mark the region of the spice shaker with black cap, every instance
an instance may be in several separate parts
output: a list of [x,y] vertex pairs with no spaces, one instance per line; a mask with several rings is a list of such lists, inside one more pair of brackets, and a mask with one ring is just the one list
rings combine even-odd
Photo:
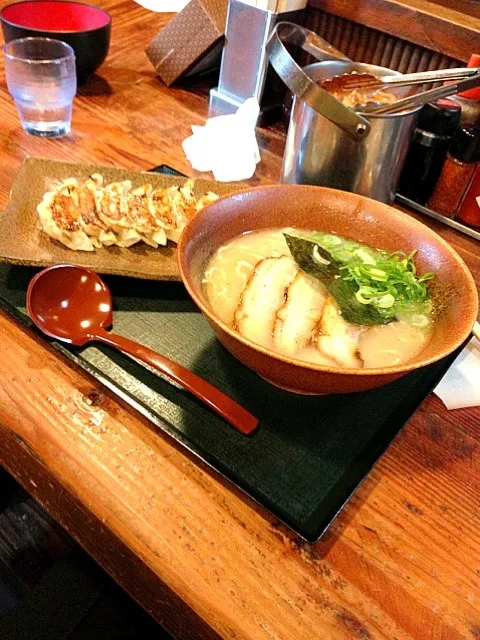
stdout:
[[460,107],[456,102],[446,99],[441,99],[434,103],[425,105],[420,112],[419,116],[399,182],[398,192],[410,199],[422,205],[426,203],[432,194],[442,169],[450,142],[460,123],[461,113]]

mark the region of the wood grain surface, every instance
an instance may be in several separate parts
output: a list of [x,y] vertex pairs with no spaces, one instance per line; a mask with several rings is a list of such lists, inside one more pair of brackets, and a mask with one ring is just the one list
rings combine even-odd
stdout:
[[310,5],[332,14],[403,39],[407,41],[453,58],[468,61],[471,54],[480,50],[480,4],[475,0],[309,0]]
[[[305,26],[318,34],[353,60],[383,66],[405,73],[410,73],[422,71],[464,66],[465,62],[432,50],[428,47],[415,44],[408,38],[402,38],[386,33],[380,29],[375,29],[346,18],[335,15],[310,6],[305,19]],[[468,51],[463,52],[467,61],[472,50],[469,46]],[[456,55],[460,56],[462,52],[456,49]],[[307,61],[316,62],[312,56]]]
[[[455,640],[480,638],[480,408],[447,412],[436,396],[429,397],[350,501],[323,539],[313,546],[304,543],[215,473],[204,466],[67,361],[34,334],[0,312],[0,461],[68,532],[177,639],[309,640]],[[202,124],[207,113],[204,85],[167,89],[156,79],[143,50],[169,16],[150,14],[131,0],[105,0],[98,3],[113,13],[112,48],[97,80],[84,89],[75,101],[72,135],[64,139],[43,141],[22,132],[1,71],[0,94],[2,170],[0,174],[0,206],[4,205],[16,172],[27,155],[103,163],[134,169],[167,163],[186,173],[192,173],[180,147],[192,124]],[[281,130],[259,130],[263,158],[253,183],[270,183],[278,179],[284,140]],[[460,252],[480,283],[480,249],[475,241],[428,221]]]

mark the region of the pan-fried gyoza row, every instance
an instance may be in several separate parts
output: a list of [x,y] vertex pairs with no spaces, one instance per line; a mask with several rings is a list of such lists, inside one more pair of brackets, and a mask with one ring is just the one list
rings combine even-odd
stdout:
[[102,175],[93,173],[89,178],[83,181],[73,178],[69,178],[55,185],[45,193],[37,209],[43,231],[72,250],[92,251],[103,246],[129,247],[141,241],[152,247],[165,246],[168,239],[176,243],[187,221],[209,203],[217,199],[218,195],[211,192],[196,198],[193,193],[193,180],[188,180],[183,187],[153,188],[149,183],[133,189],[130,180],[106,184]]

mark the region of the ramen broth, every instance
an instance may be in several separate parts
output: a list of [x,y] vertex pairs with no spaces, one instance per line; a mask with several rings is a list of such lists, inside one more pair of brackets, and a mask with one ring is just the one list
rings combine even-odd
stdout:
[[398,314],[398,319],[388,324],[361,326],[347,323],[342,316],[335,301],[321,282],[300,270],[290,253],[281,229],[248,232],[235,238],[218,249],[210,259],[203,278],[204,289],[211,308],[222,321],[250,340],[277,353],[315,364],[337,367],[381,367],[398,365],[414,358],[423,350],[431,335],[431,317],[416,326],[409,314]]

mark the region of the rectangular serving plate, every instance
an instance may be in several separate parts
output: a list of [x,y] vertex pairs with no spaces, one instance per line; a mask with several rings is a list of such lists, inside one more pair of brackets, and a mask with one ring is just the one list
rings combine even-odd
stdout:
[[[179,280],[176,244],[169,242],[166,247],[152,248],[141,242],[129,248],[113,247],[103,247],[92,252],[74,251],[47,236],[40,228],[36,209],[52,182],[72,177],[84,179],[93,173],[100,173],[107,182],[130,180],[135,188],[147,182],[156,188],[183,185],[188,179],[178,174],[163,175],[158,173],[139,172],[93,164],[72,163],[42,158],[27,158],[21,168],[12,187],[8,203],[0,216],[0,262],[25,266],[44,267],[62,263],[68,263],[90,268],[100,273],[156,280]],[[197,179],[194,184],[195,195],[202,195],[209,191],[222,195],[240,190],[242,186]]]

